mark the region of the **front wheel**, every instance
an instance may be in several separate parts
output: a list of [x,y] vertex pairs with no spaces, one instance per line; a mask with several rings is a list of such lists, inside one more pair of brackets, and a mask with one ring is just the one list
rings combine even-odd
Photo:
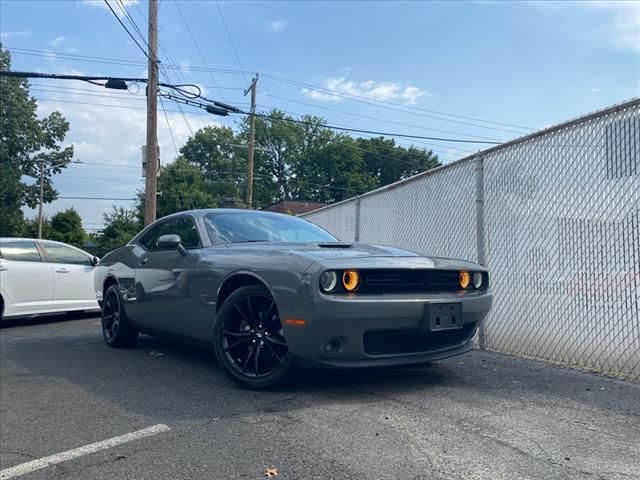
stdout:
[[263,389],[273,387],[286,381],[291,375],[293,368],[293,359],[289,352],[275,301],[268,290],[262,286],[251,285],[239,288],[228,297],[217,314],[214,327],[214,350],[218,362],[230,378],[241,386],[251,389]]
[[139,332],[129,323],[123,308],[119,290],[117,285],[111,285],[107,290],[104,299],[102,310],[102,327],[103,337],[106,343],[111,347],[127,347],[132,345],[136,340]]

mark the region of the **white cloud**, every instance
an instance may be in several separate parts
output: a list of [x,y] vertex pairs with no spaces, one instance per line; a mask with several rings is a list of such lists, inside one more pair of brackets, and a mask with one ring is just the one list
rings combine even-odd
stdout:
[[353,82],[343,77],[325,79],[323,83],[323,90],[317,90],[309,88],[302,89],[301,93],[311,99],[322,101],[339,101],[343,100],[342,94],[368,98],[373,100],[386,101],[392,100],[401,101],[407,105],[412,105],[416,103],[417,99],[425,95],[428,95],[428,91],[411,85],[404,85],[400,83],[390,82],[378,82],[371,80],[360,82]]
[[30,38],[31,34],[32,33],[28,30],[24,30],[20,31],[16,31],[2,32],[0,34],[0,39],[2,40],[6,40],[19,37]]
[[53,47],[57,47],[58,46],[67,40],[67,38],[63,35],[59,35],[50,41],[50,45]]
[[526,3],[554,15],[562,14],[574,16],[578,12],[592,17],[599,22],[599,26],[590,30],[590,35],[607,44],[619,49],[640,51],[640,4],[637,0],[629,1],[597,0],[592,1],[562,2],[536,1]]
[[[45,116],[57,110],[70,122],[70,129],[64,144],[74,144],[74,160],[90,163],[110,164],[114,167],[70,165],[63,174],[56,177],[55,184],[60,196],[81,196],[120,198],[131,198],[135,196],[136,190],[144,186],[141,180],[141,146],[146,142],[146,112],[143,92],[129,98],[121,92],[113,92],[113,98],[91,98],[70,93],[56,94],[51,92],[43,96],[52,101],[38,101],[38,116]],[[74,206],[80,214],[84,223],[94,227],[101,223],[103,213],[110,211],[113,205],[133,206],[133,202],[121,201],[59,200],[45,206],[45,214],[51,215],[58,211]],[[182,147],[192,133],[174,103],[164,100],[169,124],[178,149]],[[164,113],[159,108],[158,117],[158,140],[162,165],[174,161],[176,154]],[[206,126],[220,124],[214,116],[185,111],[185,116],[193,132]],[[110,106],[90,105],[86,103],[102,103]],[[27,216],[33,216],[34,212],[27,209]],[[97,88],[101,94],[106,92]]]
[[[102,9],[110,12],[109,8],[103,0],[81,0],[79,4]],[[126,15],[121,9],[118,4],[120,3],[113,0],[108,0],[111,6],[118,16],[122,18]],[[138,0],[120,0],[126,9],[127,8],[134,5],[138,3]]]
[[274,20],[268,23],[268,24],[265,29],[267,32],[274,33],[279,33],[283,31],[286,27],[288,23],[287,21],[278,19],[279,20]]

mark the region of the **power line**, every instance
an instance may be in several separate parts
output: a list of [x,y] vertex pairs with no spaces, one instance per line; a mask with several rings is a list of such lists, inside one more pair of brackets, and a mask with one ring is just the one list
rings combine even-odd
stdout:
[[[265,77],[285,84],[322,91],[335,96],[386,109],[397,111],[416,116],[430,118],[442,121],[451,121],[418,112],[424,112],[506,127],[516,128],[527,131],[536,130],[529,127],[483,119],[469,116],[461,115],[419,107],[398,104],[391,102],[345,93],[334,90],[265,73],[259,73]],[[41,50],[12,47],[4,47],[15,53],[44,57],[48,57],[52,54],[62,58],[78,61],[121,65],[142,66],[147,65],[143,62],[129,61],[121,59],[73,54],[48,50]],[[186,67],[174,64],[163,64],[166,69],[187,70],[201,72],[212,72],[224,74],[243,75],[251,72],[240,70],[192,66]],[[238,87],[218,87],[224,89],[244,90]]]
[[179,152],[171,127],[167,113],[164,106],[164,103],[161,96],[160,95],[159,99],[161,106],[167,125],[172,143],[174,147],[176,155],[176,157],[179,156]]
[[244,68],[243,68],[239,57],[233,41],[228,27],[224,16],[222,11],[218,0],[216,0],[216,5],[222,21],[229,41],[238,64],[242,73],[243,78],[245,83],[249,83],[244,72]]
[[[95,56],[81,55],[55,51],[20,48],[19,47],[6,47],[14,54],[43,57],[48,58],[52,55],[64,59],[85,62],[107,64],[143,67],[147,66],[146,62],[137,61]],[[211,68],[207,68],[199,66],[191,66],[187,67],[180,65],[163,63],[164,67],[168,69],[181,70],[185,70],[201,72],[205,72],[209,71],[222,74],[239,75],[254,72],[246,72],[235,69]],[[238,90],[244,90],[238,87],[219,87],[222,88],[232,88]]]
[[406,110],[415,110],[469,120],[482,122],[497,125],[521,129],[530,131],[533,128],[511,124],[498,122],[472,117],[427,109],[420,107],[396,104],[396,103],[371,98],[359,95],[342,92],[315,85],[288,79],[268,74],[261,74],[266,77],[279,82],[305,88],[310,88],[314,90],[321,91],[336,96],[350,99],[379,106],[387,105],[395,107],[401,107],[407,114]]
[[[398,133],[394,133],[361,129],[343,127],[325,124],[322,127],[334,130],[357,133],[365,133],[393,137],[418,139],[431,140],[436,140],[454,143],[474,143],[500,145],[503,142],[461,139],[423,136]],[[290,118],[282,118],[271,116],[273,115],[256,113],[255,115],[259,117],[274,120],[282,120],[294,123],[313,126],[318,124],[314,123]],[[250,112],[241,112],[245,115],[250,115]]]
[[[146,41],[142,32],[138,26],[134,18],[129,14],[121,0],[117,0],[120,4],[120,8],[138,33],[138,34],[145,44],[149,47],[148,43]],[[161,104],[175,150],[178,156],[178,151],[168,119],[161,97],[160,100]],[[193,135],[193,130],[181,106],[178,105],[178,109],[191,135]],[[162,64],[159,60],[157,63],[160,71],[163,75],[168,83],[170,83],[169,78]],[[164,48],[162,43],[158,40],[158,45],[169,61],[173,62],[173,61]],[[138,5],[134,4],[137,10],[144,20],[146,21],[144,14]],[[184,77],[182,77],[184,83],[188,83]]]
[[[365,115],[359,114],[322,106],[285,97],[275,95],[260,91],[261,94],[265,96],[278,99],[319,109],[330,111],[347,115],[374,120],[379,122],[411,127],[426,130],[435,130],[420,126],[393,121]],[[472,123],[440,118],[438,117],[426,115],[420,115],[426,117],[448,122],[481,128],[506,132],[513,133],[520,135],[522,132],[513,130],[509,130],[502,128],[476,124]],[[412,112],[404,112],[408,114]]]
[[200,48],[193,34],[189,25],[184,16],[177,0],[174,0],[174,3],[177,10],[197,51],[204,65],[208,70],[208,72],[213,84],[220,94],[221,98],[224,100],[224,96],[217,83],[213,75],[213,74],[209,68]]
[[[147,52],[140,44],[132,34],[126,26],[119,17],[108,1],[109,0],[104,0],[104,2],[112,13],[113,15],[130,37],[147,58],[151,61],[151,60],[148,56]],[[126,9],[125,12],[126,14]]]

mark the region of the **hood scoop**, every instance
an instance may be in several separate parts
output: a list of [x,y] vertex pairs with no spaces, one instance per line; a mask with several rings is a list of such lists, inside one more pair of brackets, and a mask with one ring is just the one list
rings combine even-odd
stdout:
[[326,243],[317,243],[317,246],[321,248],[330,249],[348,249],[352,247],[352,243],[338,242],[328,242]]

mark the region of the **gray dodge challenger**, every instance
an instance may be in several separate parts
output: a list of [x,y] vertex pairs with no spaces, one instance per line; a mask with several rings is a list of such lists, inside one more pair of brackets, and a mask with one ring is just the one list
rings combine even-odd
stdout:
[[102,330],[105,342],[112,347],[132,346],[140,332],[196,342],[212,348],[220,366],[231,379],[246,388],[267,388],[285,381],[296,366],[346,368],[417,364],[461,354],[472,349],[472,337],[492,305],[487,269],[472,262],[420,255],[408,250],[340,241],[314,224],[297,217],[261,211],[225,209],[210,209],[180,212],[155,221],[132,239],[127,245],[105,255],[95,271],[95,292],[102,311]]

